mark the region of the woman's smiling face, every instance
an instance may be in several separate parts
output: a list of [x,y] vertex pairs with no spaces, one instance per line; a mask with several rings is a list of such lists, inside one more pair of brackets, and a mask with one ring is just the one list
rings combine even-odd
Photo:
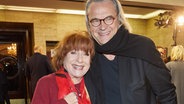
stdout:
[[66,69],[69,74],[72,80],[76,80],[78,79],[80,80],[86,73],[89,69],[90,65],[90,53],[85,54],[87,53],[86,52],[81,50],[73,50],[69,52],[68,52],[65,58],[64,57],[63,66]]

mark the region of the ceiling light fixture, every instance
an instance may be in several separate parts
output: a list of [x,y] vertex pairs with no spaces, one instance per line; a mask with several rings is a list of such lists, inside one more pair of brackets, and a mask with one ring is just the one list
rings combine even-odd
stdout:
[[85,11],[80,10],[76,10],[62,9],[57,9],[56,12],[57,13],[70,14],[76,14],[81,15],[85,15]]
[[0,9],[5,10],[10,10],[23,11],[37,12],[47,12],[52,13],[56,11],[56,9],[48,8],[43,8],[31,7],[17,6],[10,6],[4,5],[0,5]]

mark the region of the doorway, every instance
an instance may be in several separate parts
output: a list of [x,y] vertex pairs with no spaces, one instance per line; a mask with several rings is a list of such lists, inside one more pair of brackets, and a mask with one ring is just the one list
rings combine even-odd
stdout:
[[27,57],[31,56],[32,52],[33,40],[33,24],[31,23],[18,23],[12,22],[14,23],[8,22],[0,22],[0,62],[5,70],[7,74],[8,84],[8,93],[10,97],[10,99],[25,99],[25,104],[27,104],[27,86],[26,79],[24,73],[24,65],[26,61],[26,57]]

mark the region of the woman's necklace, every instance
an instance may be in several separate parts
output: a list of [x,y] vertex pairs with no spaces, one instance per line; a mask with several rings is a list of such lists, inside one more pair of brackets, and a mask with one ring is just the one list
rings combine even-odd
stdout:
[[75,88],[77,92],[77,94],[80,98],[82,96],[81,91],[78,89],[80,89],[80,85],[81,83],[78,84],[77,85],[76,83]]

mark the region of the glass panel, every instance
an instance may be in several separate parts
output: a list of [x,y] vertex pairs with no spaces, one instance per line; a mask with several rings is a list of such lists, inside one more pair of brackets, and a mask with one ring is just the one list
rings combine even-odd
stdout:
[[17,57],[17,47],[16,43],[0,43],[0,54],[4,56],[8,56]]
[[16,91],[18,88],[18,70],[17,55],[17,47],[16,43],[13,43],[9,42],[7,43],[0,43],[0,64],[2,69],[6,74],[8,80],[7,84],[8,82],[8,90],[11,91]]

